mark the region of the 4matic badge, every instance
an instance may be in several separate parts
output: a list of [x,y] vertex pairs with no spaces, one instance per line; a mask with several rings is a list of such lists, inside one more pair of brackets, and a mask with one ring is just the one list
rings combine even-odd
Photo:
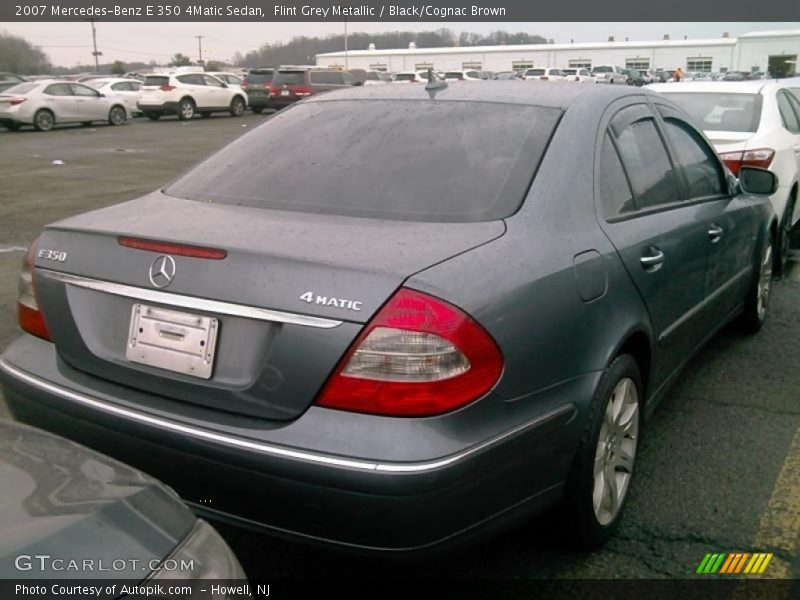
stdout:
[[326,306],[331,306],[356,311],[360,311],[362,306],[362,302],[351,300],[324,296],[318,295],[311,291],[308,291],[301,295],[300,299],[309,304],[316,304]]

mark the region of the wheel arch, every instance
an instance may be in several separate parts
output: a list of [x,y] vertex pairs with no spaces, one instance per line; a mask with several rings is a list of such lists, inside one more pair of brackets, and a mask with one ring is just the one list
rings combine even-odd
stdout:
[[642,381],[643,388],[640,398],[643,411],[647,403],[652,373],[654,348],[651,336],[642,328],[634,328],[623,337],[613,353],[609,364],[618,357],[624,354],[631,355],[639,368]]

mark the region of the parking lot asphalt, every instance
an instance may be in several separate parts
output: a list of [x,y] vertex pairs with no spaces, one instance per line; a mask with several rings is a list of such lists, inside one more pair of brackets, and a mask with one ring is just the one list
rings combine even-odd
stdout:
[[[540,578],[692,578],[706,552],[775,552],[775,557],[764,576],[800,578],[800,363],[797,358],[800,333],[800,254],[796,250],[789,274],[775,284],[767,323],[760,334],[748,337],[730,328],[718,335],[691,362],[644,430],[635,479],[618,534],[602,551],[583,555],[564,548],[557,520],[546,517],[492,541],[448,557],[403,568],[386,559],[360,558],[265,537],[224,525],[218,526],[252,578],[371,577],[394,576],[511,579]],[[138,118],[121,127],[70,127],[44,134],[28,131],[0,133],[0,350],[17,335],[15,309],[18,269],[26,248],[43,225],[63,217],[131,199],[161,186],[196,161],[264,121],[265,116],[248,114],[239,119],[222,116],[183,123],[171,117],[155,123]],[[10,416],[0,395],[0,417]]]

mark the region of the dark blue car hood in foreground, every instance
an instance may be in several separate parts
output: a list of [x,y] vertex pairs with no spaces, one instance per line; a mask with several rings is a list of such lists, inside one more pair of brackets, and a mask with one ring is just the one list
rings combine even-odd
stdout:
[[149,574],[151,560],[165,558],[188,533],[196,519],[170,490],[154,479],[128,466],[65,439],[15,422],[0,420],[0,579],[43,579],[47,578],[92,579],[122,578],[140,580]]

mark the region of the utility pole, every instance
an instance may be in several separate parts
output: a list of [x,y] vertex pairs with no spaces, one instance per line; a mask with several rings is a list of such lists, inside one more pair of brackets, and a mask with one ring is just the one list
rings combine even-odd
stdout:
[[91,22],[92,29],[93,47],[93,54],[95,61],[95,71],[99,74],[99,56],[103,54],[97,50],[96,35],[95,20],[94,16],[88,20]]
[[198,39],[198,64],[202,66],[204,63],[202,56],[202,38],[206,36],[202,35],[195,35],[197,36],[193,36]]

